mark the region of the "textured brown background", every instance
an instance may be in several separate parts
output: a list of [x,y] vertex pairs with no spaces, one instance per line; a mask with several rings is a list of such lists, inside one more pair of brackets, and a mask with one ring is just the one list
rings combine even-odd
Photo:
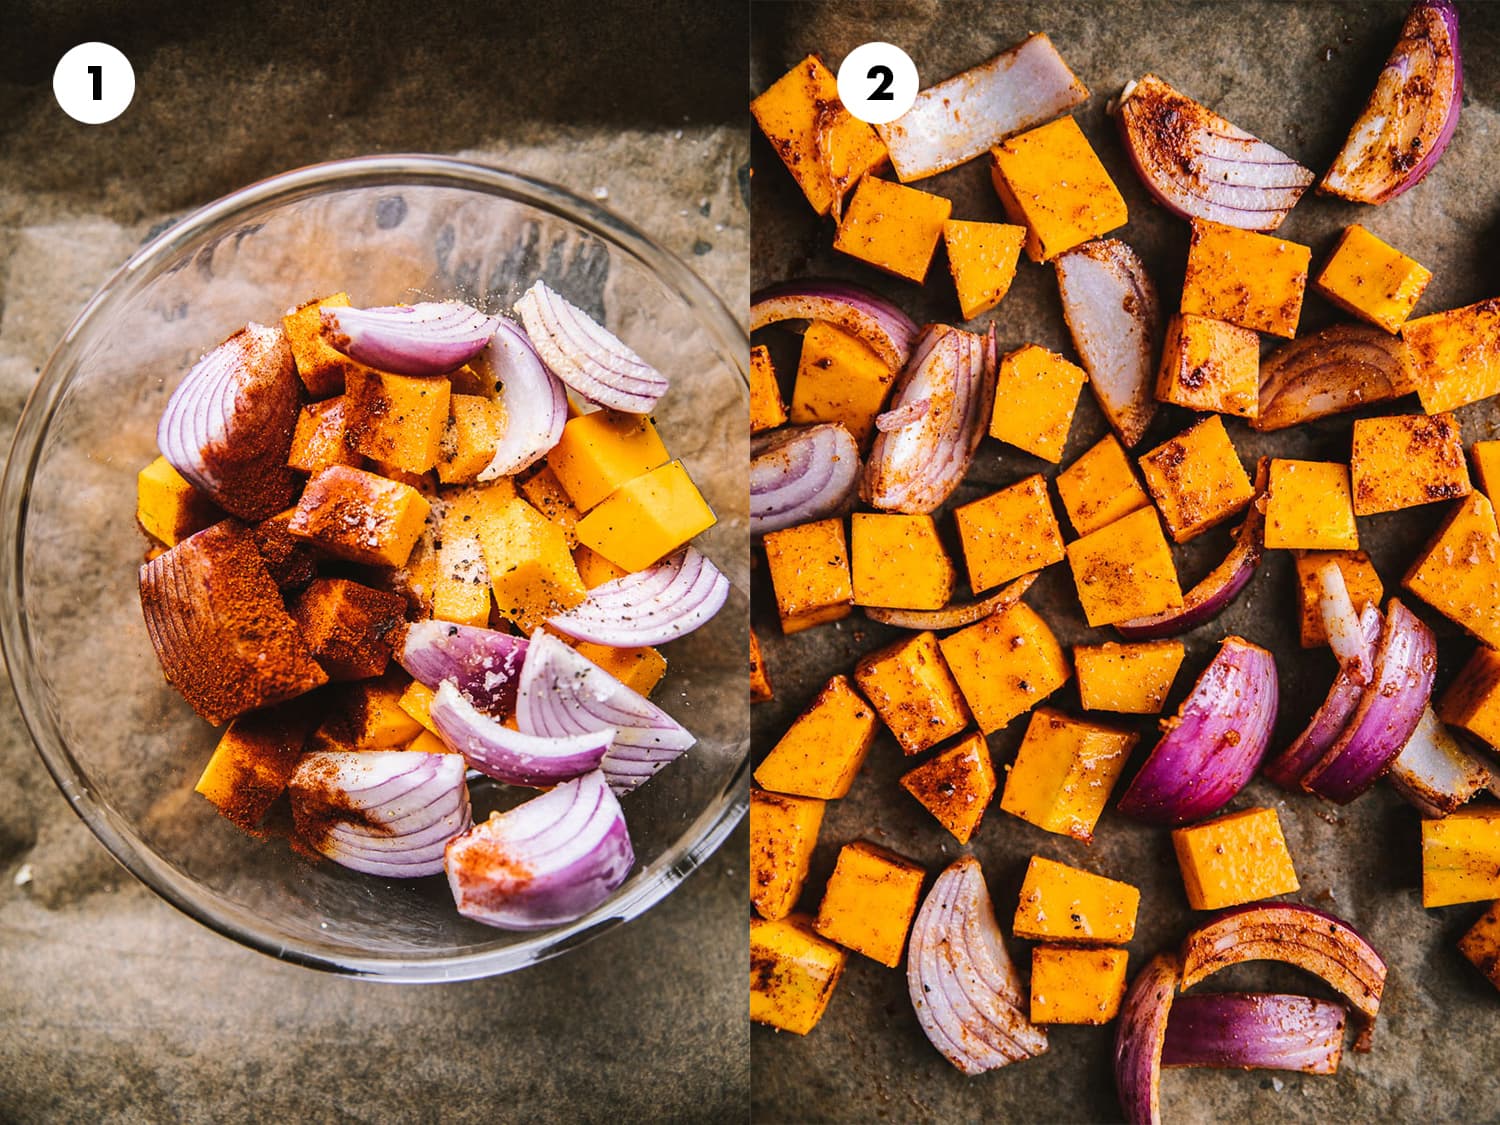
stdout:
[[[761,91],[810,50],[833,66],[862,41],[885,39],[909,51],[925,86],[987,58],[1033,31],[1046,31],[1094,96],[1076,115],[1130,204],[1131,222],[1116,234],[1140,250],[1170,310],[1179,299],[1187,226],[1153,205],[1131,170],[1103,107],[1129,80],[1151,70],[1319,171],[1333,158],[1397,35],[1405,3],[971,3],[758,3],[753,10],[752,91]],[[1298,898],[1354,920],[1388,959],[1392,968],[1373,1054],[1347,1054],[1336,1078],[1175,1070],[1164,1079],[1165,1120],[1500,1120],[1500,997],[1452,946],[1482,908],[1421,909],[1417,814],[1385,787],[1343,809],[1281,792],[1257,779],[1229,807],[1276,806],[1303,885]],[[1111,1120],[1119,1117],[1110,1068],[1113,1028],[1056,1028],[1046,1057],[967,1080],[931,1048],[912,1015],[903,973],[853,955],[821,1026],[805,1039],[753,1028],[754,1106],[757,1120]],[[1458,135],[1437,168],[1418,188],[1377,210],[1306,196],[1279,233],[1312,246],[1319,265],[1344,225],[1359,220],[1436,272],[1418,313],[1447,308],[1500,293],[1500,264],[1494,254],[1500,191],[1493,173],[1500,105],[1500,4],[1460,3],[1468,87]],[[1092,848],[1040,831],[992,807],[969,849],[981,859],[1007,931],[1027,858],[1037,852],[1141,885],[1143,898],[1130,968],[1180,939],[1191,921],[1167,833],[1105,811]],[[887,278],[830,250],[832,225],[814,218],[763,138],[752,138],[755,285],[803,275],[837,275],[874,285],[922,320],[954,321],[958,314],[941,249],[925,288]],[[1335,669],[1327,652],[1305,654],[1297,647],[1292,566],[1286,552],[1272,552],[1253,584],[1225,615],[1188,636],[1189,655],[1167,706],[1175,708],[1223,635],[1237,631],[1275,650],[1281,669],[1282,709],[1273,750],[1285,745],[1324,694]],[[803,906],[813,910],[840,845],[863,836],[907,854],[935,873],[961,849],[896,783],[908,766],[890,735],[881,735],[848,798],[829,805]],[[778,696],[752,712],[756,752],[763,754],[824,681],[893,635],[859,616],[783,640],[766,590],[758,590],[753,611]],[[1051,270],[1023,260],[1014,288],[994,313],[1003,352],[1032,341],[1071,354]],[[1391,593],[1408,559],[1444,513],[1440,506],[1360,520],[1361,535]],[[1234,420],[1228,427],[1247,466],[1261,453],[1346,460],[1350,422],[1344,417],[1262,440]],[[1028,596],[1066,644],[1108,638],[1085,627],[1065,564],[1047,570]],[[1002,219],[982,159],[917,185],[955,199],[954,218]],[[986,438],[959,503],[1053,467]],[[1219,975],[1211,986],[1326,992],[1316,981],[1282,967],[1248,966]],[[1222,528],[1177,551],[1184,584],[1195,582],[1224,552],[1229,532]],[[1440,637],[1440,689],[1466,658],[1473,643],[1424,608]],[[1067,464],[1103,433],[1102,417],[1085,391],[1063,462]],[[1461,411],[1466,441],[1494,436],[1498,414],[1489,402]],[[1010,761],[1025,726],[1022,718],[989,739],[997,769]],[[1186,427],[1188,412],[1163,407],[1141,451]],[[1309,295],[1303,314],[1304,329],[1334,320],[1332,307]],[[795,339],[777,335],[783,372],[795,367]],[[1077,714],[1076,686],[1069,684],[1048,702]],[[1127,776],[1154,742],[1151,723],[1126,721],[1145,735]],[[1024,970],[1029,944],[1012,946]]]
[[[250,181],[314,161],[375,152],[452,152],[555,181],[616,211],[691,263],[736,311],[746,306],[745,11],[680,4],[190,4],[173,1],[59,4],[7,2],[0,44],[0,442],[5,442],[48,352],[91,292],[159,225]],[[563,958],[497,980],[428,987],[380,986],[296,969],[232,944],[175,912],[117,868],[52,786],[3,687],[0,717],[0,1120],[183,1120],[558,1121],[739,1119],[748,1098],[748,1033],[744,1016],[744,829],[663,905]],[[135,103],[114,123],[89,128],[66,118],[51,96],[51,70],[67,47],[97,38],[123,49],[137,72]],[[104,669],[90,690],[106,692],[130,670]]]

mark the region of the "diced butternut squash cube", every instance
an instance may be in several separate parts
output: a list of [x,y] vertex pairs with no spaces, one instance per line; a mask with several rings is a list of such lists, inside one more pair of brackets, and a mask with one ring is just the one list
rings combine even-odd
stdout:
[[1431,272],[1357,223],[1346,229],[1315,282],[1318,289],[1331,301],[1349,313],[1392,333],[1398,332],[1431,280]]
[[148,535],[169,547],[222,519],[222,515],[212,501],[189,482],[163,457],[159,456],[137,474],[137,521]]
[[1319,606],[1320,592],[1314,576],[1328,562],[1335,562],[1343,575],[1348,592],[1356,611],[1361,613],[1366,605],[1382,606],[1384,598],[1383,584],[1365,551],[1308,551],[1296,553],[1296,571],[1299,584],[1300,628],[1301,645],[1305,648],[1319,647],[1328,643]]
[[970,320],[993,308],[1004,298],[1012,283],[1026,234],[1025,228],[1018,225],[951,220],[944,223],[943,231],[950,271],[954,280],[963,320]]
[[345,386],[347,438],[354,450],[384,465],[410,473],[423,474],[437,465],[444,430],[450,413],[450,383],[443,378],[405,376],[365,369],[348,373]]
[[332,464],[361,465],[361,456],[346,442],[347,412],[344,396],[337,396],[304,405],[298,417],[288,458],[288,465],[298,471],[314,475]]
[[437,728],[430,715],[430,707],[436,692],[419,681],[414,680],[405,687],[398,701],[398,706],[422,725],[429,733],[437,734]]
[[574,645],[578,652],[642,696],[649,696],[666,672],[667,662],[658,649],[649,646],[613,647],[581,640]]
[[773,921],[752,917],[750,924],[750,989],[749,1008],[750,1020],[802,1035],[809,1033],[822,1017],[846,965],[847,953],[840,947],[817,936],[805,917],[795,916]]
[[649,416],[600,410],[570,419],[565,425],[560,439],[547,457],[547,462],[578,510],[588,511],[622,485],[667,463],[668,453]]
[[492,603],[492,585],[476,523],[463,524],[462,513],[450,508],[444,520],[436,551],[436,569],[431,579],[431,599],[430,616],[436,619],[478,627],[487,627]]
[[1070,116],[1008,138],[992,149],[992,181],[1009,221],[1027,228],[1026,253],[1033,262],[1043,262],[1127,223],[1127,205],[1075,120]]
[[1349,470],[1340,463],[1271,459],[1264,539],[1266,548],[1281,549],[1356,551],[1360,545],[1351,496]]
[[1081,388],[1088,378],[1084,371],[1061,356],[1035,345],[1028,345],[1001,358],[989,433],[994,437],[1054,464],[1060,462]]
[[1190,905],[1195,910],[1215,910],[1298,891],[1300,885],[1274,808],[1253,808],[1222,816],[1197,825],[1172,830],[1172,839]]
[[410,742],[404,747],[404,751],[416,753],[453,753],[452,749],[438,736],[432,732],[424,729]]
[[1260,332],[1291,339],[1296,334],[1311,257],[1309,247],[1271,236],[1194,218],[1180,311],[1220,320]]
[[518,484],[518,490],[524,498],[546,518],[562,530],[570,550],[577,545],[576,526],[581,514],[550,465],[544,463],[530,471]]
[[954,514],[972,591],[978,593],[1062,560],[1066,553],[1043,475],[1035,474],[1018,483],[955,509]]
[[851,542],[853,599],[855,605],[926,610],[939,609],[949,604],[957,574],[940,541],[932,516],[882,513],[855,513],[851,518]]
[[820,935],[891,968],[899,964],[908,929],[915,913],[925,875],[924,868],[891,851],[861,840],[841,848],[833,873],[828,882],[813,926]]
[[309,749],[388,750],[404,747],[423,730],[423,724],[400,705],[408,682],[399,672],[392,672],[378,679],[364,680],[347,685],[322,724],[314,734]]
[[628,571],[643,570],[676,550],[716,523],[716,517],[679,461],[673,461],[624,483],[585,515],[576,526],[577,540]]
[[1500,806],[1461,809],[1442,819],[1424,819],[1421,823],[1422,855],[1422,902],[1428,908],[1500,898]]
[[939,648],[980,730],[987,735],[1004,727],[1013,719],[1031,709],[1067,681],[1071,671],[1067,659],[1047,623],[1024,602],[1018,602],[976,623],[940,639]]
[[483,396],[454,393],[450,395],[449,417],[442,431],[436,464],[439,479],[443,484],[472,482],[489,465],[506,428],[506,415],[501,402]]
[[1490,646],[1500,646],[1500,536],[1493,507],[1483,493],[1474,493],[1459,503],[1403,578],[1403,586]]
[[1185,654],[1184,644],[1176,639],[1150,642],[1125,644],[1110,642],[1095,646],[1076,646],[1073,653],[1081,704],[1084,709],[1136,714],[1156,714],[1162,710]]
[[1016,937],[1035,941],[1067,941],[1082,944],[1124,944],[1133,938],[1140,893],[1137,887],[1035,855],[1031,859],[1023,882],[1013,928]]
[[363,679],[383,675],[391,655],[391,636],[404,622],[406,603],[402,596],[342,578],[318,578],[299,594],[290,609],[314,657],[328,674],[331,681]]
[[1410,415],[1355,419],[1353,431],[1351,463],[1354,510],[1357,515],[1369,515],[1467,496],[1472,490],[1458,422],[1452,414]]
[[935,633],[921,632],[901,639],[860,659],[855,670],[855,681],[907,754],[916,754],[963,730],[969,724],[970,714],[957,685],[944,660]]
[[783,633],[790,634],[827,622],[841,619],[851,612],[853,596],[852,580],[843,521],[835,518],[795,526],[768,534],[763,538]]
[[581,578],[589,590],[605,583],[625,576],[628,572],[586,546],[579,544],[572,549],[573,556]]
[[887,162],[886,147],[872,127],[851,115],[838,98],[836,78],[816,55],[810,55],[750,103],[752,115],[818,215],[825,215],[848,186]]
[[837,675],[828,682],[804,713],[795,721],[753,773],[757,783],[770,791],[827,800],[845,797],[875,737],[878,725],[874,709],[855,691],[846,676]]
[[1154,509],[1146,508],[1132,513],[1067,545],[1066,552],[1079,599],[1091,628],[1181,608],[1184,603],[1171,552]]
[[321,308],[348,308],[351,302],[347,293],[340,292],[301,305],[282,318],[282,325],[292,350],[297,371],[310,396],[319,399],[338,394],[344,389],[346,373],[364,369],[361,364],[333,348],[321,335]]
[[1243,509],[1255,495],[1253,486],[1218,415],[1213,415],[1140,457],[1140,464],[1146,485],[1157,504],[1175,542],[1183,543],[1227,520]]
[[1045,945],[1033,947],[1030,992],[1030,1020],[1037,1024],[1066,1024],[1099,1025],[1107,1023],[1117,1015],[1125,993],[1128,953],[1122,949],[1091,949]]
[[860,446],[866,445],[874,432],[875,418],[880,412],[896,375],[877,354],[858,338],[826,322],[814,321],[804,335],[790,413],[791,421],[798,423],[842,422]]
[[785,424],[788,416],[781,394],[777,375],[767,348],[761,344],[751,349],[750,386],[750,427],[752,435]]
[[805,883],[826,804],[822,800],[790,796],[751,788],[749,813],[750,849],[750,900],[757,912],[766,919],[776,920],[787,916],[795,906]]
[[579,577],[562,528],[547,519],[524,500],[516,498],[495,519],[481,523],[478,536],[498,613],[528,633],[559,613],[581,604],[588,594]]
[[314,712],[301,701],[250,712],[234,720],[223,734],[194,789],[213,804],[223,816],[245,831],[253,831],[273,804],[284,791],[297,764],[312,726]]
[[1057,476],[1056,484],[1065,509],[1076,534],[1087,535],[1139,509],[1149,506],[1150,500],[1137,478],[1123,447],[1113,434],[1108,434]]
[[749,676],[750,686],[750,699],[752,703],[766,702],[774,699],[774,693],[756,633],[752,628],[750,632],[749,650],[750,664]]
[[415,489],[372,473],[342,465],[333,465],[313,477],[303,492],[287,526],[291,534],[308,541],[329,554],[345,560],[374,566],[403,567],[423,530],[431,504]]
[[1046,707],[1035,710],[1007,778],[1000,808],[1044,830],[1091,842],[1095,826],[1139,736],[1135,733],[1073,718]]
[[1489,909],[1458,941],[1459,951],[1500,990],[1500,902],[1495,902]]
[[283,592],[302,588],[316,577],[318,556],[310,544],[290,533],[289,526],[295,507],[266,518],[254,525],[252,531],[256,546],[272,578]]
[[1500,393],[1500,298],[1491,298],[1471,305],[1406,321],[1400,332],[1406,345],[1407,370],[1423,410],[1430,414],[1449,411]]
[[1442,721],[1472,734],[1492,747],[1500,747],[1500,652],[1480,644],[1436,705],[1436,713]]
[[951,747],[939,753],[902,776],[899,783],[915,798],[962,844],[967,844],[980,823],[997,787],[997,781],[984,736],[972,733]]
[[1155,394],[1159,400],[1199,411],[1225,413],[1253,419],[1258,415],[1259,387],[1259,337],[1251,329],[1195,314],[1178,314],[1169,323]]
[[920,283],[926,278],[932,256],[952,209],[951,200],[873,176],[867,176],[859,182],[846,209],[834,240],[835,249],[896,276]]
[[1496,489],[1500,487],[1500,441],[1477,441],[1472,444],[1474,475],[1478,478],[1479,486],[1493,504]]

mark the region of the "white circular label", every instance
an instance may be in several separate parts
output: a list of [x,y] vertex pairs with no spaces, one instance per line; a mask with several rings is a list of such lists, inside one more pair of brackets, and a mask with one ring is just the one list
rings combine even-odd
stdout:
[[128,58],[113,46],[100,42],[86,42],[70,48],[58,63],[53,75],[53,89],[58,104],[73,119],[85,124],[101,124],[117,118],[131,103],[135,90],[135,75]]
[[912,106],[919,89],[919,80],[915,65],[907,53],[899,47],[883,41],[872,41],[857,47],[845,57],[838,70],[837,83],[840,100],[853,116],[872,125],[888,123],[905,114]]

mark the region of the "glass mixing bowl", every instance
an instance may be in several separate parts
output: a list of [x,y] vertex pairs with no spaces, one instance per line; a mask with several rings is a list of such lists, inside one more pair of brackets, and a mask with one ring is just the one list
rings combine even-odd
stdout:
[[[711,854],[741,818],[747,803],[748,705],[743,668],[748,640],[747,337],[714,294],[682,263],[625,222],[557,187],[484,166],[429,156],[381,156],[307,167],[255,184],[201,209],[147,243],[92,298],[55,349],[22,416],[0,490],[4,533],[1,639],[22,713],[46,765],[72,806],[119,862],[171,904],[226,936],[282,959],[318,968],[395,981],[451,980],[496,975],[557,954],[650,908]],[[218,735],[163,681],[138,608],[137,572],[145,544],[133,521],[136,472],[156,456],[154,429],[169,395],[196,358],[250,320],[273,324],[292,304],[342,289],[367,305],[456,297],[491,312],[505,310],[537,276],[590,312],[673,380],[654,417],[671,452],[685,463],[720,519],[698,542],[734,583],[730,601],[710,625],[666,647],[670,669],[655,698],[700,739],[693,749],[623,801],[639,861],[630,878],[606,904],[574,923],[540,933],[508,934],[458,916],[443,878],[385,881],[295,856],[284,842],[249,839],[192,791]]]

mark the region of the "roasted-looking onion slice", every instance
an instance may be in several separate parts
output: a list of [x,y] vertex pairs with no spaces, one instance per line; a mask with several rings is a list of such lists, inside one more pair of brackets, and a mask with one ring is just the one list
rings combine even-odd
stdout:
[[967,855],[949,866],[937,879],[913,922],[907,956],[907,978],[910,997],[923,1032],[949,1062],[971,1076],[1045,1053],[1048,1046],[1046,1032],[1031,1023],[1026,1012],[1028,1000],[1004,942],[979,862]]
[[1167,1025],[1161,1064],[1170,1067],[1204,1067],[1289,1070],[1323,1075],[1336,1073],[1342,1054],[1347,1011],[1343,1004],[1297,995],[1257,993],[1186,994],[1175,999]]
[[444,681],[453,681],[460,693],[480,710],[492,715],[505,715],[513,711],[527,645],[525,638],[492,630],[432,619],[408,625],[397,660],[413,678],[435,692]]
[[640,414],[649,413],[668,388],[668,379],[610,332],[539,280],[514,304],[532,344],[548,368],[569,388],[591,403],[617,410]]
[[1500,772],[1462,745],[1427,706],[1412,735],[1391,764],[1388,776],[1396,790],[1425,816],[1439,818],[1449,815],[1486,788],[1500,794]]
[[1117,1026],[1114,1048],[1114,1067],[1117,1091],[1126,1121],[1134,1125],[1156,1125],[1160,1122],[1159,1093],[1162,1051],[1181,971],[1179,958],[1173,953],[1162,953],[1153,958],[1137,975],[1124,998]]
[[321,310],[321,334],[334,349],[376,369],[410,376],[433,376],[452,371],[473,359],[488,345],[499,321],[461,302],[449,301],[362,309],[324,305]]
[[753,444],[750,472],[750,522],[753,537],[842,513],[851,505],[857,493],[861,467],[857,444],[840,422],[782,429]]
[[562,383],[545,365],[520,327],[507,320],[500,320],[488,345],[489,367],[498,384],[497,400],[504,412],[506,425],[490,462],[476,477],[481,482],[514,475],[529,467],[553,448],[560,438],[567,418],[567,399]]
[[811,320],[829,323],[859,338],[876,353],[891,371],[898,371],[906,365],[919,331],[915,322],[892,302],[864,288],[847,282],[817,279],[779,283],[758,291],[752,297],[751,332],[785,320]]
[[626,648],[661,644],[682,637],[707,623],[724,604],[731,583],[705,556],[690,546],[651,567],[604,583],[590,590],[587,599],[580,605],[548,620],[548,626],[571,637],[610,646]]
[[544,787],[572,779],[597,769],[616,732],[608,728],[562,737],[542,737],[513,730],[475,708],[450,681],[442,682],[430,704],[430,717],[444,743],[462,755],[470,767],[505,784]]
[[909,610],[874,607],[865,607],[864,612],[871,619],[894,627],[924,631],[938,631],[960,628],[1002,611],[1021,599],[1037,578],[1039,571],[1016,579],[991,595],[970,603],[949,605],[937,610]]
[[1397,398],[1410,389],[1403,339],[1368,325],[1336,324],[1278,346],[1261,364],[1258,412],[1250,425],[1261,432],[1273,431]]

